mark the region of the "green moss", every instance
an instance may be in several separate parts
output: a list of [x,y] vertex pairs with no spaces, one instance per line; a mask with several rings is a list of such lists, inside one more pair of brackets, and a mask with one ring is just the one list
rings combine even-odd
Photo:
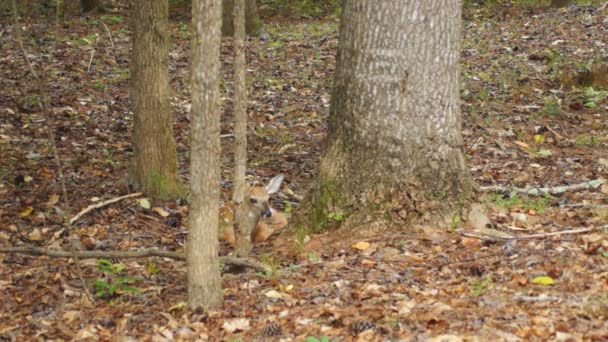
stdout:
[[151,171],[148,179],[148,183],[143,188],[145,192],[162,199],[172,198],[185,197],[187,190],[185,186],[180,182],[178,180],[171,177],[167,177],[162,175],[157,171]]
[[350,212],[348,201],[345,196],[340,193],[337,181],[330,179],[323,179],[307,203],[307,205],[300,213],[302,219],[295,225],[295,233],[296,247],[301,246],[304,242],[305,237],[312,234],[324,231],[337,227],[347,219]]

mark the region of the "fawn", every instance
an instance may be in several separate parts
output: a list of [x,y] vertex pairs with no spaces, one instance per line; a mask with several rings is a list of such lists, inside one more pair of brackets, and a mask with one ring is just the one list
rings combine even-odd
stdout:
[[[287,219],[284,214],[270,207],[269,202],[270,195],[278,191],[283,180],[284,176],[280,174],[273,178],[263,187],[258,186],[250,187],[246,192],[244,200],[242,204],[247,212],[247,219],[244,224],[251,228],[252,236],[252,241],[258,242],[262,242],[266,240],[277,230],[283,228],[287,225]],[[234,227],[235,217],[235,204],[231,202],[221,207],[219,211],[219,237],[220,241],[225,241],[234,247],[235,243],[235,231]]]

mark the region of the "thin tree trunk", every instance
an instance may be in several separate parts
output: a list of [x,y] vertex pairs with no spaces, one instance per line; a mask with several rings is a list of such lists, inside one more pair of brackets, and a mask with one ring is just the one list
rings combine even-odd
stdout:
[[168,21],[168,0],[153,1],[141,0],[134,0],[132,20],[133,25],[131,73],[131,99],[134,116],[134,132],[133,136],[134,148],[133,166],[131,172],[131,178],[138,189],[152,196],[167,197],[181,194],[181,188],[177,175],[177,163],[176,148],[172,126],[172,118],[169,99],[169,79],[168,72],[169,50]]
[[246,188],[245,177],[246,173],[247,153],[247,99],[245,45],[246,36],[245,29],[245,0],[234,0],[234,52],[235,56],[234,65],[234,120],[235,124],[234,129],[235,139],[234,156],[235,160],[233,180],[234,186],[233,201],[236,205],[235,226],[237,234],[237,255],[242,256],[249,256],[252,247],[250,226],[246,224],[247,218],[246,206],[243,204]]
[[399,0],[382,1],[368,0],[346,0],[343,11],[326,146],[320,165],[318,181],[303,203],[300,215],[301,224],[310,229],[326,229],[341,224],[358,225],[373,221],[446,221],[454,217],[471,197],[473,185],[462,151],[461,122],[459,104],[459,53],[461,4],[459,0],[429,0],[421,1]]
[[[262,24],[257,12],[257,7],[256,0],[245,0],[245,30],[248,35],[257,35],[260,31]],[[234,18],[234,4],[235,0],[223,0],[224,10],[223,8],[222,31],[223,36],[234,36],[234,26],[233,22]]]
[[220,134],[219,81],[220,59],[221,17],[221,0],[201,0],[192,2],[192,14],[194,31],[193,40],[192,77],[191,170],[191,194],[189,224],[189,232],[187,246],[188,299],[189,307],[193,309],[200,307],[208,308],[223,303],[220,272],[218,261],[218,221],[220,178]]

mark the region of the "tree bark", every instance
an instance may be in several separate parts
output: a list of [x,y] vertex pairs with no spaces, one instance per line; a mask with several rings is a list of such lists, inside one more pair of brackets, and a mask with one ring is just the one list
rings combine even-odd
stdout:
[[134,131],[133,135],[134,149],[134,158],[131,173],[131,179],[138,189],[152,196],[165,197],[180,195],[181,188],[177,175],[177,164],[176,147],[172,127],[172,118],[169,99],[169,79],[168,72],[169,50],[168,21],[168,0],[152,1],[134,0],[132,20],[133,24],[131,75],[131,99],[134,116]]
[[220,124],[219,91],[221,20],[221,0],[201,0],[193,2],[192,8],[193,28],[194,26],[192,69],[191,177],[190,181],[191,194],[189,224],[189,232],[187,246],[188,284],[188,306],[193,309],[200,307],[208,308],[223,303],[218,256],[219,243],[218,239],[220,175]]
[[246,207],[243,203],[247,186],[245,181],[247,156],[247,112],[246,66],[245,49],[245,42],[246,38],[245,25],[245,0],[234,0],[234,6],[233,20],[234,24],[234,96],[234,133],[235,137],[234,156],[234,170],[233,177],[234,185],[233,200],[236,209],[235,222],[235,230],[237,233],[237,246],[236,251],[238,256],[249,256],[252,247],[250,226],[246,224],[248,214],[245,209]]
[[461,4],[459,0],[430,0],[420,1],[398,0],[383,1],[367,0],[346,0],[343,7],[337,60],[326,144],[319,168],[318,180],[304,200],[299,218],[301,227],[314,230],[327,229],[340,224],[357,225],[377,220],[419,222],[452,220],[472,195],[473,183],[462,153],[461,121],[459,105],[459,57]]
[[[261,28],[262,24],[257,12],[257,7],[256,0],[245,0],[245,27],[247,35],[254,35],[258,34]],[[235,0],[223,0],[223,6],[222,33],[225,36],[234,36],[234,22],[233,9]]]

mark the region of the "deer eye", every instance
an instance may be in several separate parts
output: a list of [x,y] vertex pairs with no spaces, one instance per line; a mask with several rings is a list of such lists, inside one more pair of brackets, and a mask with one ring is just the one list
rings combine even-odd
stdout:
[[251,198],[249,199],[250,203],[254,204],[258,202],[257,199],[253,198]]

